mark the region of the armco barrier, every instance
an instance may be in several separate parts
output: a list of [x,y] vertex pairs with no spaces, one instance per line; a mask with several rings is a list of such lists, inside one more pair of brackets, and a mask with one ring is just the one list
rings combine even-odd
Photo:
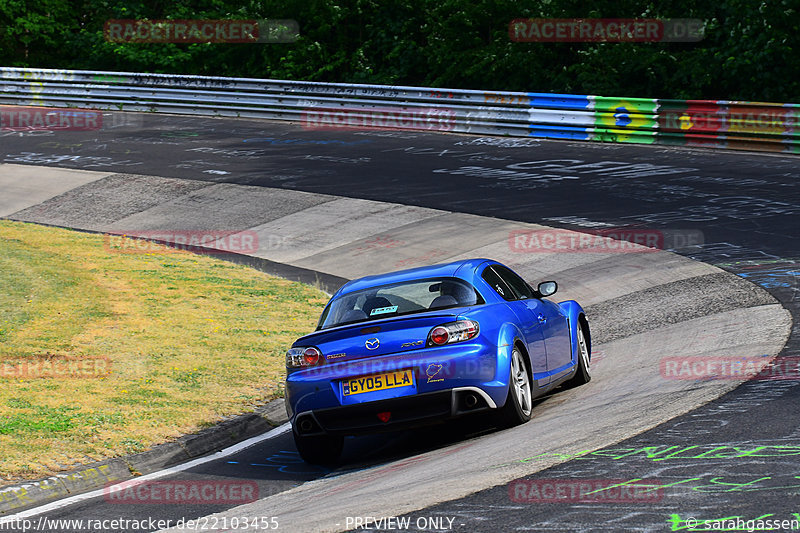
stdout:
[[163,112],[196,115],[260,118],[301,122],[311,111],[324,109],[329,118],[332,110],[341,109],[349,120],[370,122],[370,127],[435,130],[479,134],[542,137],[564,139],[742,149],[800,153],[800,104],[788,104],[699,100],[666,100],[578,95],[443,89],[415,87],[328,83],[204,76],[14,68],[0,68],[0,104],[114,110]]

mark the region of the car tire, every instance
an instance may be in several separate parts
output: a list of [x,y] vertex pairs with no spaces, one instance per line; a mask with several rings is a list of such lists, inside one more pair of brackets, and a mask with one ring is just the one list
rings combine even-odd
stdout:
[[517,346],[512,349],[508,393],[506,401],[500,412],[501,423],[503,427],[512,427],[529,421],[532,414],[533,398],[531,381],[526,358]]
[[578,351],[578,356],[577,367],[575,375],[564,383],[565,388],[571,388],[583,385],[591,381],[590,366],[590,345],[584,332],[584,323],[579,320],[577,329]]
[[341,455],[343,447],[343,436],[337,436],[322,435],[316,436],[301,436],[294,432],[293,433],[295,444],[300,455],[303,460],[311,464],[324,465],[329,465],[337,463]]

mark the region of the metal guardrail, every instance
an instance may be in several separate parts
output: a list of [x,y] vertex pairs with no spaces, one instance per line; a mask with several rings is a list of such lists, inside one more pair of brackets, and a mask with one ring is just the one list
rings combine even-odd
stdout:
[[584,95],[441,89],[415,87],[328,83],[242,78],[0,67],[0,104],[133,111],[163,112],[194,115],[259,118],[300,122],[310,127],[380,127],[445,131],[479,134],[540,137],[577,140],[676,145],[800,153],[800,105],[728,101],[619,98]]

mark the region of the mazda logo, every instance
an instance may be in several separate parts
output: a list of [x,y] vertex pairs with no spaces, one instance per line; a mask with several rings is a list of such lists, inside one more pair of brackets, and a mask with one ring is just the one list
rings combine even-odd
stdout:
[[373,350],[377,349],[380,345],[380,342],[378,338],[371,338],[371,339],[366,340],[365,345],[368,350]]

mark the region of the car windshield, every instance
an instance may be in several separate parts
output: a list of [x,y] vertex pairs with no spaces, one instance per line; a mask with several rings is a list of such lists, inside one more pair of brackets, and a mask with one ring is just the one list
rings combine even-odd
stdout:
[[471,284],[456,278],[444,277],[418,280],[373,287],[344,294],[335,299],[324,311],[317,329],[325,329],[347,324],[442,309],[483,304],[483,300]]

